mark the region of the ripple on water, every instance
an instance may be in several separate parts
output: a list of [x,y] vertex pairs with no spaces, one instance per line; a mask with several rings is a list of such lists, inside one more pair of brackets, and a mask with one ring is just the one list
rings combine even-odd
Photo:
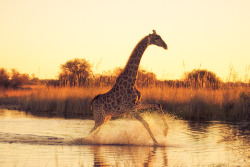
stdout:
[[249,166],[250,153],[249,134],[246,129],[242,130],[238,128],[239,125],[217,122],[195,123],[191,123],[187,121],[179,120],[168,117],[169,132],[166,138],[163,134],[163,124],[160,118],[157,114],[141,114],[149,124],[155,137],[162,147],[153,147],[153,142],[145,129],[140,122],[134,120],[120,119],[111,121],[106,124],[97,136],[93,137],[88,137],[88,133],[94,125],[94,120],[88,120],[67,119],[51,118],[39,118],[16,111],[0,110],[0,163],[6,166],[37,166],[77,166],[90,166],[103,164],[117,166],[202,166],[210,166],[208,165],[221,166]]

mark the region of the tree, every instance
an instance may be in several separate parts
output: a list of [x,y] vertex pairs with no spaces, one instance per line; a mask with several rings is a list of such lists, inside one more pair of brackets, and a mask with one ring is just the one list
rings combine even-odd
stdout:
[[39,84],[39,78],[34,75],[36,74],[32,73],[30,81],[30,83],[36,85],[34,84]]
[[220,87],[221,83],[220,77],[219,79],[216,75],[216,74],[210,71],[204,70],[200,70],[194,70],[186,74],[185,79],[186,82],[188,82],[188,85],[192,87],[199,88],[211,88],[216,89]]
[[9,75],[7,71],[3,68],[0,68],[0,87],[7,88],[8,87],[10,83],[9,79]]
[[84,59],[79,59],[75,58],[77,59],[70,60],[66,62],[67,63],[61,65],[61,72],[59,76],[59,80],[61,85],[68,86],[81,86],[85,85],[87,80],[90,76],[92,73],[91,67],[88,61]]
[[16,88],[17,88],[25,84],[29,83],[30,79],[29,80],[29,75],[27,74],[20,74],[16,69],[12,69],[12,73],[10,83],[11,87]]

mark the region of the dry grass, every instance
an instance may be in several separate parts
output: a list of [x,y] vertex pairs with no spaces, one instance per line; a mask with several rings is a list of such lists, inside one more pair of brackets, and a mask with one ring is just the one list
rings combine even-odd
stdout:
[[250,92],[249,88],[239,88],[213,90],[209,89],[198,89],[176,88],[162,88],[164,89],[156,88],[152,88],[143,90],[144,97],[143,99],[147,101],[156,101],[162,104],[164,109],[169,112],[182,118],[189,120],[194,120],[198,121],[207,120],[217,120],[236,121],[245,120],[250,118]]
[[[200,121],[205,120],[241,121],[243,120],[247,121],[250,117],[250,92],[249,88],[244,88],[240,87],[229,89],[223,89],[215,90],[207,89],[173,88],[165,87],[163,88],[154,87],[150,88],[138,88],[142,95],[142,100],[161,103],[165,111],[178,116],[184,119]],[[82,118],[92,118],[92,113],[90,110],[90,102],[95,95],[106,92],[110,89],[109,87],[101,88],[58,88],[41,86],[32,89],[16,90],[0,90],[0,104],[6,107],[10,106],[30,112],[33,114],[39,115]]]
[[24,110],[36,115],[56,116],[65,117],[89,117],[93,114],[90,111],[90,101],[92,100],[93,96],[97,94],[101,93],[106,89],[96,88],[61,88],[49,87],[42,86],[34,89],[14,90],[0,90],[0,103],[2,107],[6,107],[12,109],[17,109]]

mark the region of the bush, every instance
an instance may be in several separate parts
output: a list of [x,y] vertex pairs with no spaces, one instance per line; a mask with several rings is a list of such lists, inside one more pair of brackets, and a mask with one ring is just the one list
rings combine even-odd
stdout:
[[194,70],[186,74],[185,78],[185,82],[189,83],[188,84],[188,86],[198,88],[209,88],[216,89],[220,88],[222,82],[221,81],[216,75],[215,73],[206,70],[202,70],[198,69],[200,70]]
[[6,88],[9,87],[10,83],[9,79],[9,75],[7,71],[3,68],[0,68],[0,87]]
[[29,83],[30,79],[29,80],[29,75],[27,74],[20,74],[17,70],[13,69],[12,70],[12,76],[10,81],[10,85],[12,88],[16,88],[21,87],[21,86]]

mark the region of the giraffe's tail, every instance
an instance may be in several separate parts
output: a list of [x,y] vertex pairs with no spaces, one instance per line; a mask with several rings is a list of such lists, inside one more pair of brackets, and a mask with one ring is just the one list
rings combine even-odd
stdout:
[[91,105],[90,110],[94,109],[92,107],[93,103],[101,94],[98,95],[96,95],[92,100],[90,103]]

